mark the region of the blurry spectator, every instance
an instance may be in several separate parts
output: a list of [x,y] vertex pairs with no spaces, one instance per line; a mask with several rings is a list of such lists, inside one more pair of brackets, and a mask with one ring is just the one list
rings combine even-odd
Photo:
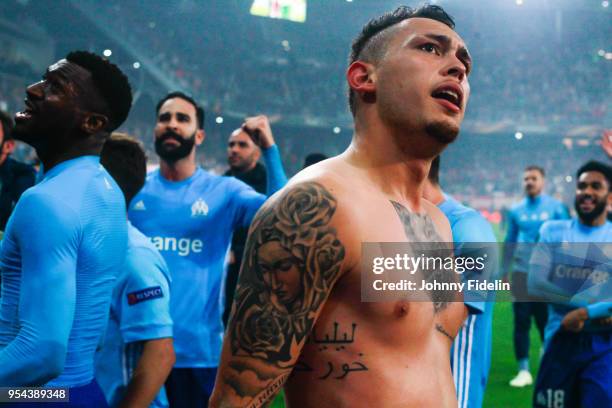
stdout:
[[11,135],[13,124],[11,117],[5,112],[0,111],[0,186],[0,230],[3,231],[15,205],[23,192],[34,184],[35,178],[35,170],[30,166],[19,162],[9,157],[15,148],[15,142]]

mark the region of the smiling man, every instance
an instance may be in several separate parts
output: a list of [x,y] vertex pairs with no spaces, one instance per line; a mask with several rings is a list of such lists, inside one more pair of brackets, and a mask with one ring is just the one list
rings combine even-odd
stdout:
[[470,91],[467,75],[472,65],[465,43],[454,30],[454,22],[439,6],[425,6],[416,10],[404,6],[370,21],[354,41],[346,77],[350,90],[349,103],[356,127],[352,142],[343,154],[307,168],[292,179],[289,185],[265,204],[254,219],[249,236],[211,404],[215,407],[262,407],[284,386],[288,407],[329,407],[348,406],[457,407],[449,356],[451,344],[467,313],[463,303],[436,298],[431,301],[361,302],[361,270],[362,242],[452,242],[449,223],[437,207],[421,198],[431,162],[459,133]]
[[127,235],[124,200],[121,191],[113,179],[99,163],[99,154],[109,134],[125,120],[131,107],[132,96],[128,80],[116,66],[96,55],[86,52],[72,52],[64,59],[50,66],[40,82],[31,85],[26,89],[25,110],[17,114],[14,137],[34,147],[46,170],[43,180],[23,194],[9,220],[1,251],[0,362],[0,386],[53,386],[70,387],[70,403],[96,407],[107,405],[94,379],[94,353],[106,325],[113,284],[125,258]]
[[531,292],[550,301],[549,316],[545,332],[545,348],[533,396],[533,406],[543,408],[552,406],[567,407],[612,407],[612,305],[610,249],[612,242],[612,223],[607,221],[606,206],[612,204],[612,169],[609,165],[591,160],[579,168],[576,175],[576,185],[575,206],[577,219],[550,221],[541,226],[539,240],[531,258],[528,287]]

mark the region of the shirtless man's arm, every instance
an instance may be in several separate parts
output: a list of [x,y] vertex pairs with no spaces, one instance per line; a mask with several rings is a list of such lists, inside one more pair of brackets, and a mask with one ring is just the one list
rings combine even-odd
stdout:
[[334,220],[338,201],[324,185],[314,182],[293,185],[274,197],[260,209],[253,222],[247,242],[244,259],[234,301],[231,320],[225,338],[215,389],[210,404],[214,407],[262,407],[275,396],[287,379],[297,361],[301,350],[335,283],[341,275],[345,249],[339,239]]

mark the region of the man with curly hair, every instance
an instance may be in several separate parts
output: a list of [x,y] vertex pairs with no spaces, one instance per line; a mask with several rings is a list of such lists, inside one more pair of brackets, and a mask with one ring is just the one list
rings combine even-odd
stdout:
[[[369,22],[353,44],[347,75],[350,106],[356,129],[351,144],[343,154],[304,169],[260,209],[251,227],[211,403],[213,407],[263,407],[284,387],[288,407],[457,407],[449,356],[452,343],[467,313],[463,302],[452,302],[456,298],[427,293],[422,301],[362,302],[362,279],[369,270],[362,265],[363,243],[391,242],[412,243],[437,248],[452,240],[449,223],[437,207],[421,198],[432,160],[458,136],[470,90],[467,78],[472,60],[450,17],[437,5],[415,9],[401,7]],[[432,274],[418,273],[425,281],[438,274]],[[439,274],[446,279],[455,273]]]

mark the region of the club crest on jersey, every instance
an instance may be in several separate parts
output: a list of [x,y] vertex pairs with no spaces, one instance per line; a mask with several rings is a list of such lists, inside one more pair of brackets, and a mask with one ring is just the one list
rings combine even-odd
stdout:
[[134,204],[133,209],[133,210],[137,210],[142,211],[146,210],[145,204],[144,204],[143,200],[141,200]]
[[205,201],[202,198],[198,198],[191,207],[191,217],[194,217],[205,216],[208,214],[209,208]]
[[137,291],[133,292],[127,294],[128,305],[132,306],[138,303],[145,301],[164,297],[163,292],[160,286],[154,286],[156,287],[151,287]]

